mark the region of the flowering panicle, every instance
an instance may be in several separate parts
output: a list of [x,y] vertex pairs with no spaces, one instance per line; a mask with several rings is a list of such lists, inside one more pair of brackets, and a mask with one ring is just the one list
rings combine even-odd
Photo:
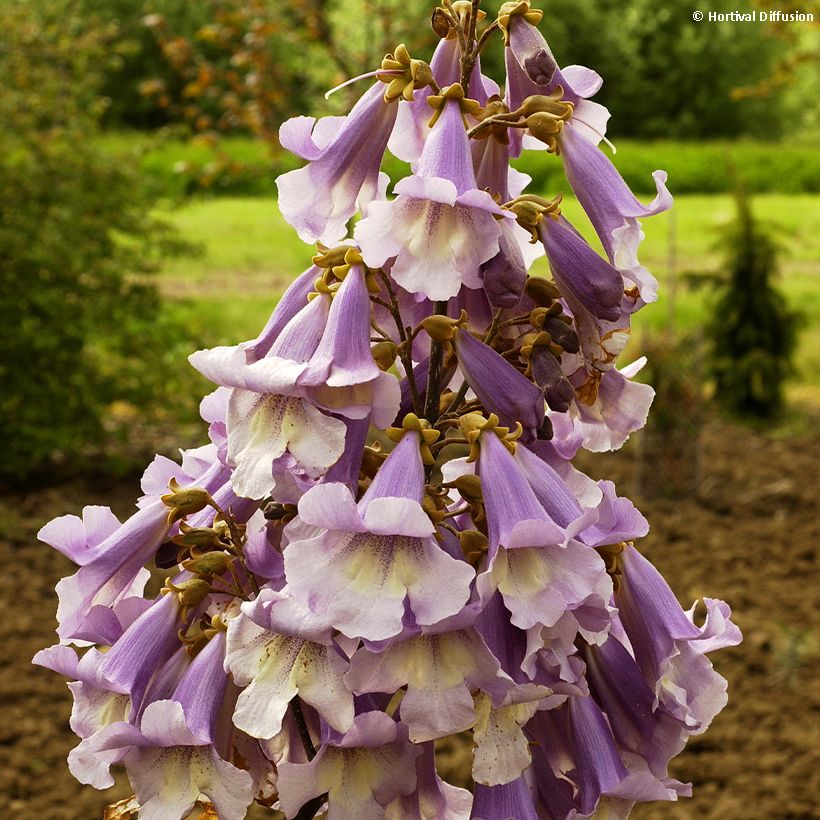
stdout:
[[[649,531],[645,518],[609,481],[594,482],[570,463],[579,449],[614,450],[644,423],[654,391],[634,379],[643,361],[619,367],[633,315],[656,297],[656,282],[637,260],[641,219],[671,206],[663,172],[654,173],[659,195],[649,206],[639,203],[601,149],[609,113],[591,98],[602,78],[580,65],[560,68],[538,28],[542,15],[526,0],[504,3],[496,20],[486,22],[477,2],[454,0],[436,9],[431,22],[440,42],[428,65],[399,44],[368,76],[376,79],[346,117],[296,118],[281,126],[280,143],[307,163],[278,179],[280,209],[305,242],[319,242],[312,266],[295,280],[255,340],[193,353],[191,364],[218,387],[201,405],[211,443],[182,453],[181,464],[158,456],[145,472],[138,508],[123,524],[106,508],[93,506],[45,524],[39,537],[78,566],[58,587],[58,644],[37,654],[34,662],[69,677],[74,706],[70,724],[80,741],[68,758],[73,775],[98,789],[112,786],[111,765],[124,765],[135,793],[115,810],[160,820],[181,820],[197,807],[226,820],[240,820],[254,801],[293,817],[494,820],[627,815],[638,801],[675,800],[691,789],[668,776],[669,761],[724,708],[727,686],[706,655],[742,640],[725,602],[705,597],[705,617],[683,610],[665,581],[634,544]],[[527,180],[509,161],[533,147],[556,154],[604,249],[602,257],[561,213],[561,192],[550,199],[525,191]],[[435,740],[470,731],[473,745],[473,793],[442,782],[436,770]],[[503,90],[481,73],[480,53],[496,31],[503,36],[507,76]],[[389,189],[381,164],[387,151],[411,163],[411,173]],[[145,593],[152,572],[165,578],[157,595]]]

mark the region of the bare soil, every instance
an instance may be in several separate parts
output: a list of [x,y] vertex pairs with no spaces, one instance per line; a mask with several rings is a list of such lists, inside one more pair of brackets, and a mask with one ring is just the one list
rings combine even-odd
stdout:
[[[644,820],[820,818],[820,663],[816,545],[820,537],[817,476],[820,465],[820,436],[776,438],[741,427],[712,422],[704,431],[700,452],[700,478],[697,492],[683,498],[649,498],[639,501],[653,528],[644,550],[669,580],[685,607],[702,595],[727,599],[746,638],[742,645],[715,655],[715,666],[730,682],[730,703],[705,736],[694,740],[672,767],[672,775],[694,783],[694,799],[640,807],[632,816]],[[53,642],[56,581],[72,569],[66,559],[36,541],[37,527],[55,515],[77,511],[86,503],[110,503],[118,514],[127,515],[138,492],[137,480],[108,483],[101,478],[0,498],[0,601],[4,602],[0,619],[0,819],[28,820],[98,820],[105,805],[131,793],[122,774],[113,788],[103,793],[77,784],[69,775],[64,759],[76,740],[67,726],[71,699],[64,683],[54,674],[29,665],[33,653]],[[621,492],[635,491],[641,448],[633,443],[623,453],[597,457],[584,464],[594,476],[618,479]],[[465,745],[455,742],[443,750],[441,760],[450,779],[463,782],[470,777]],[[653,488],[653,476],[643,472],[643,486]]]

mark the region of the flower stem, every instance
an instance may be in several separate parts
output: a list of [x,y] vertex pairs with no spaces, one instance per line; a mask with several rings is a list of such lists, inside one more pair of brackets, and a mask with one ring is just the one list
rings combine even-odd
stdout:
[[399,308],[397,298],[390,279],[381,269],[379,275],[383,282],[390,300],[389,304],[375,297],[374,300],[381,304],[390,312],[394,319],[401,344],[399,348],[399,357],[405,372],[414,409],[417,415],[422,415],[422,403],[413,371],[412,350],[412,338],[408,337]]
[[[313,760],[316,755],[316,749],[313,743],[302,709],[300,700],[297,694],[293,699],[291,703],[293,714],[302,743],[309,761]],[[312,820],[327,800],[327,795],[323,794],[311,800],[303,805],[293,820]]]
[[309,762],[312,761],[316,754],[316,750],[311,737],[301,706],[300,700],[297,694],[293,699],[291,703],[294,717],[302,744],[303,744]]
[[[433,342],[430,354],[427,387],[424,415],[431,425],[435,425],[439,416],[439,400],[440,384],[443,366],[444,352],[444,345],[439,342]],[[448,301],[444,300],[436,302],[434,311],[435,315],[446,315],[447,311]]]

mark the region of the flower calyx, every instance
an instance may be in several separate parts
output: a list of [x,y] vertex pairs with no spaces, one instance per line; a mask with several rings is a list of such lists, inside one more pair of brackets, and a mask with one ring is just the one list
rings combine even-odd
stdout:
[[263,514],[265,519],[275,525],[284,525],[288,523],[296,517],[298,509],[296,504],[270,501],[263,508]]
[[169,507],[168,520],[169,526],[189,515],[200,511],[211,504],[212,500],[210,493],[203,488],[197,487],[182,488],[175,478],[171,478],[168,485],[170,492],[161,496],[160,499],[165,506]]
[[412,58],[404,44],[399,44],[393,52],[387,54],[382,61],[381,69],[385,74],[377,73],[377,78],[388,86],[384,94],[384,99],[387,104],[401,99],[410,102],[414,101],[414,91],[436,84],[429,64],[424,61]]
[[[571,317],[563,313],[561,303],[553,302],[552,306],[535,308],[530,314],[530,323],[536,331],[543,331],[551,337],[551,341],[560,348],[561,352],[576,353],[580,350],[580,340],[576,331],[573,327]],[[554,355],[558,356],[561,354],[553,351]]]
[[468,315],[466,311],[462,309],[459,317],[455,319],[447,316],[436,314],[427,317],[419,323],[419,327],[425,331],[436,342],[449,345],[455,337],[457,329],[466,325],[468,319]]
[[533,354],[536,349],[546,347],[553,356],[559,359],[563,352],[563,348],[558,344],[554,342],[550,333],[541,330],[540,332],[527,334],[523,337],[520,349],[520,353],[522,357],[528,363],[527,376],[531,371],[531,359]]
[[459,428],[471,448],[466,462],[471,463],[477,461],[480,451],[480,436],[485,433],[493,433],[498,437],[510,453],[515,453],[516,443],[523,433],[523,428],[520,422],[517,422],[515,431],[511,432],[509,427],[501,426],[498,416],[493,413],[486,417],[478,413],[469,413],[462,416],[459,420]]
[[404,416],[401,427],[391,427],[386,430],[386,435],[397,444],[407,432],[417,433],[423,465],[430,466],[434,464],[435,459],[429,447],[440,438],[440,432],[432,428],[428,420],[419,418],[415,413],[409,413]]
[[352,249],[350,245],[340,245],[330,248],[318,242],[317,247],[317,254],[312,257],[312,264],[323,269],[330,269],[345,264],[345,257],[348,251]]
[[531,234],[530,244],[536,244],[540,239],[538,228],[545,215],[557,220],[561,213],[560,206],[563,196],[559,193],[553,200],[549,201],[535,195],[524,195],[516,198],[502,206],[516,214],[517,223]]
[[161,594],[172,594],[176,596],[177,602],[181,609],[182,617],[186,618],[189,610],[202,602],[212,591],[211,584],[203,578],[191,578],[176,584],[168,577],[161,590]]
[[393,365],[398,355],[398,347],[395,342],[388,340],[383,340],[372,346],[371,353],[378,367],[383,371],[388,371]]
[[187,629],[180,629],[177,634],[181,644],[185,647],[186,654],[191,658],[195,657],[206,645],[214,637],[220,632],[227,632],[227,626],[217,614],[210,618],[204,617]]
[[501,5],[497,19],[498,24],[503,33],[505,46],[509,46],[510,40],[510,28],[512,17],[523,17],[525,21],[534,26],[540,22],[543,16],[543,11],[536,9],[532,9],[529,0],[514,0],[511,2],[506,2]]
[[475,530],[464,530],[459,533],[460,545],[466,559],[473,567],[477,568],[487,551],[489,542],[487,536],[482,532]]
[[[551,280],[538,276],[528,276],[525,285],[525,291],[527,295],[539,308],[547,308],[551,309],[557,299],[561,298],[561,294],[556,284]],[[559,307],[558,313],[561,312]]]
[[[362,254],[359,248],[355,247],[346,246],[346,250],[341,260],[330,267],[330,272],[337,281],[329,284],[330,291],[333,292],[338,288],[338,283],[344,280],[349,273],[352,267],[356,266],[362,268],[365,274],[365,281],[367,289],[370,294],[378,294],[381,289],[379,284],[376,278],[375,271],[365,265]],[[324,279],[327,281],[327,274]]]
[[528,129],[531,135],[546,144],[548,152],[558,155],[560,152],[557,138],[563,129],[564,125],[571,117],[574,111],[574,104],[564,99],[564,89],[559,85],[553,92],[547,95],[533,95],[525,99],[520,107],[514,111],[500,111],[488,117],[483,118],[480,123],[469,130],[468,135],[473,138],[481,138],[483,132],[492,127],[496,129],[509,128]]
[[191,550],[199,550],[203,551],[225,549],[230,539],[230,534],[224,522],[215,523],[215,527],[191,527],[183,521],[180,524],[180,533],[170,538],[176,545]]
[[[465,32],[468,28],[473,9],[471,0],[456,0],[445,7],[438,7],[434,9],[431,19],[431,26],[435,34],[442,39],[454,39],[457,35],[457,26]],[[476,19],[476,23],[483,21],[486,17],[485,11],[478,9]]]
[[479,124],[471,129],[470,134],[471,138],[481,140],[492,138],[502,145],[509,145],[509,136],[508,125],[503,119],[510,114],[510,110],[502,98],[494,94],[488,101],[486,105],[476,110],[472,115],[475,119],[479,120]]
[[382,451],[380,441],[375,441],[363,449],[363,454],[360,472],[364,475],[366,479],[373,479],[379,469],[386,459],[388,454]]
[[479,102],[466,97],[464,90],[460,83],[453,83],[438,94],[427,97],[428,105],[435,110],[428,124],[431,128],[435,125],[442,113],[448,101],[455,101],[459,104],[465,129],[468,127],[466,115],[474,116],[481,107]]

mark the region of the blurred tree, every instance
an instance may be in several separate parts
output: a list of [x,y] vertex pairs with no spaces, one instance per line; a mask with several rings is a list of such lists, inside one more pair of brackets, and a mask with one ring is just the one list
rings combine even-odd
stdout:
[[736,197],[737,214],[720,243],[725,256],[725,273],[697,277],[711,283],[719,292],[707,329],[707,336],[711,346],[709,364],[715,383],[715,399],[722,408],[734,415],[764,419],[774,417],[783,405],[783,383],[792,371],[792,360],[796,345],[799,315],[786,306],[784,297],[775,286],[779,248],[771,227],[760,223],[753,215],[750,199],[741,183],[737,185]]
[[760,11],[776,11],[786,15],[794,13],[814,13],[814,20],[796,24],[790,21],[777,20],[765,22],[765,28],[769,35],[783,42],[782,53],[770,67],[769,72],[755,83],[745,79],[742,84],[732,90],[732,99],[741,100],[752,98],[780,101],[778,107],[789,124],[790,135],[816,139],[820,133],[820,107],[817,103],[818,67],[820,60],[820,1],[811,0],[807,3],[756,0],[755,4]]
[[[778,138],[781,125],[771,101],[767,105],[758,100],[732,100],[731,93],[736,86],[764,77],[783,46],[770,38],[762,28],[754,25],[697,23],[692,18],[692,10],[725,12],[737,8],[733,0],[672,0],[662,3],[652,0],[552,0],[545,9],[543,29],[548,40],[553,42],[559,64],[577,63],[595,68],[607,80],[595,99],[610,108],[614,132],[621,136],[691,140],[748,134],[760,138]],[[761,132],[761,122],[766,122],[766,132]]]
[[109,54],[99,77],[99,94],[110,101],[102,121],[109,125],[149,129],[168,124],[170,119],[168,110],[140,92],[140,83],[149,78],[159,78],[170,96],[178,97],[186,81],[168,63],[151,31],[142,22],[147,14],[160,14],[176,30],[188,36],[208,23],[210,11],[207,4],[184,0],[75,0],[71,7],[72,13],[84,19],[95,30],[106,29],[112,34],[107,39]]
[[[258,132],[259,125],[271,131],[294,110],[310,110],[322,91],[358,73],[370,70],[400,41],[419,54],[429,54],[436,42],[430,29],[414,22],[435,6],[433,0],[198,0],[77,0],[73,7],[85,18],[115,24],[118,32],[105,70],[103,91],[111,100],[107,122],[147,128],[179,120],[200,129],[220,126]],[[594,67],[608,79],[598,98],[611,109],[619,135],[647,138],[664,137],[695,139],[746,134],[761,137],[760,122],[766,121],[765,137],[777,137],[790,126],[779,115],[781,99],[761,101],[750,95],[731,95],[734,89],[755,85],[769,77],[790,46],[763,25],[711,24],[692,21],[692,0],[628,0],[553,0],[545,7],[543,30],[562,64],[578,63]],[[503,56],[498,49],[486,49],[483,68],[492,76],[501,77]],[[699,0],[698,11],[731,11],[735,0]],[[484,0],[482,6],[491,20],[502,0]],[[337,109],[346,98],[341,96],[315,114]]]
[[117,32],[109,26],[94,29],[60,0],[31,4],[19,0],[0,3],[0,24],[4,33],[0,56],[0,314],[1,381],[0,478],[20,480],[57,461],[77,460],[102,446],[108,409],[116,399],[143,409],[166,394],[171,339],[155,288],[147,278],[157,254],[179,249],[167,226],[149,216],[153,203],[143,194],[132,169],[122,166],[95,147],[95,128],[105,106],[99,95],[101,69],[110,53],[108,43]]

